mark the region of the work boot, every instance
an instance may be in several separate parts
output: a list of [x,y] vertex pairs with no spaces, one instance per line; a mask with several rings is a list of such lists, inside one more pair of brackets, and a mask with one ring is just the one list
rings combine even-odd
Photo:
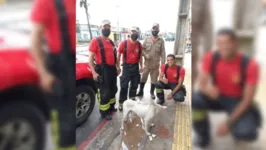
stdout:
[[111,114],[109,114],[105,116],[105,119],[108,120],[112,120],[112,118]]
[[109,110],[112,112],[117,112],[117,109],[113,107]]
[[164,100],[162,99],[157,99],[157,104],[158,104],[162,105],[164,102]]
[[151,84],[150,95],[151,93],[151,98],[154,99],[155,99],[154,91],[155,89],[155,85],[153,84]]
[[106,119],[107,120],[112,120],[112,115],[110,114],[102,115],[101,113],[101,117]]
[[141,82],[143,83],[140,83],[140,88],[138,94],[137,92],[137,96],[141,96],[141,98],[144,94],[144,90],[143,92],[145,86],[145,82]]
[[111,112],[117,112],[117,110],[114,105],[116,104],[111,104],[110,111]]
[[202,119],[204,120],[197,121],[193,121],[193,129],[194,133],[193,131],[194,136],[192,140],[193,141],[193,145],[194,145],[201,148],[206,149],[210,144],[211,137],[210,134],[210,125],[208,119]]

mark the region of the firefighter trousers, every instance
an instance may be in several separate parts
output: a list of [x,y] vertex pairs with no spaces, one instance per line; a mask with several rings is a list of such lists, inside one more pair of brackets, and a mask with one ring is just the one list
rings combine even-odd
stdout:
[[[220,95],[219,100],[211,100],[205,95],[199,92],[195,93],[193,93],[192,98],[192,115],[193,127],[198,136],[204,141],[208,143],[210,139],[210,125],[207,112],[209,110],[220,111],[224,111],[229,115],[233,112],[236,107],[240,102],[240,99],[226,96],[221,96]],[[254,104],[251,108],[247,110],[233,126],[232,125],[231,131],[234,138],[238,140],[251,141],[257,140],[258,134],[257,128],[260,127],[261,123],[261,115],[259,110],[257,106]]]
[[127,101],[128,91],[128,85],[130,82],[129,94],[129,98],[132,98],[136,96],[136,94],[139,82],[140,82],[140,74],[139,69],[139,65],[138,63],[136,64],[123,64],[123,71],[121,76],[120,77],[120,85],[121,89],[120,92],[119,103],[122,104],[126,99]]
[[150,75],[152,85],[153,84],[155,84],[158,80],[159,73],[159,69],[158,68],[156,69],[151,69],[147,66],[145,66],[143,70],[142,77],[141,76],[141,81],[142,83],[146,83],[148,78],[148,75]]
[[97,93],[97,97],[100,109],[100,112],[102,116],[105,116],[111,113],[111,112],[114,108],[116,100],[115,96],[117,92],[118,88],[117,87],[117,71],[116,66],[102,65],[97,65],[95,66],[95,70],[100,76],[101,80],[100,82],[96,82],[98,91]]
[[48,56],[47,64],[49,69],[55,76],[57,80],[54,86],[54,92],[52,95],[51,99],[49,99],[51,108],[52,128],[52,133],[54,137],[56,148],[58,150],[62,149],[66,150],[70,150],[75,149],[75,132],[76,126],[75,121],[76,123],[75,110],[75,87],[76,89],[75,80],[75,54],[70,54],[62,59],[62,55],[52,55]]
[[[163,100],[164,100],[164,89],[169,89],[173,90],[177,85],[176,83],[172,83],[164,84],[163,82],[159,81],[155,84],[156,90],[156,94],[158,99]],[[182,86],[173,96],[173,98],[175,101],[182,102],[185,100],[186,92],[186,90],[184,86]]]

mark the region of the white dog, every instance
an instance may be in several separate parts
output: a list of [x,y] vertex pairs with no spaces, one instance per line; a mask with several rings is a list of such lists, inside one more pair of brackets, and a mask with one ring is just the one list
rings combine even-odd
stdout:
[[124,129],[124,122],[128,120],[128,115],[130,112],[134,112],[136,114],[140,117],[142,123],[142,127],[147,135],[152,139],[152,136],[155,137],[155,135],[151,135],[151,133],[147,130],[149,130],[149,126],[154,126],[153,121],[154,118],[156,114],[158,114],[162,109],[166,109],[167,108],[166,106],[162,106],[156,103],[154,100],[150,99],[147,104],[139,100],[138,101],[134,101],[129,99],[123,103],[123,113],[121,131],[125,130]]

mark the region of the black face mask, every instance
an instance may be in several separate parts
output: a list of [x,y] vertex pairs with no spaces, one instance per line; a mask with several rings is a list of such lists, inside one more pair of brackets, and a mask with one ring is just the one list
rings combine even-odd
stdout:
[[153,36],[157,36],[159,32],[160,31],[154,30],[153,29],[152,34]]
[[109,30],[111,29],[102,29],[102,33],[105,37],[109,37],[111,31]]
[[135,41],[138,39],[138,34],[131,34],[131,38],[134,42]]

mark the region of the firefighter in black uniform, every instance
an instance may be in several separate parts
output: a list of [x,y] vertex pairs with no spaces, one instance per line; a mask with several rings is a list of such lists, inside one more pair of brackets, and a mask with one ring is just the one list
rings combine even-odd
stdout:
[[[31,53],[36,62],[37,67],[36,67],[39,74],[41,88],[47,93],[49,102],[50,102],[52,110],[52,125],[55,142],[57,149],[72,150],[76,149],[75,142],[76,119],[75,116],[75,90],[76,86],[75,81],[75,49],[76,45],[75,36],[75,1],[69,0],[54,0],[50,1],[42,0],[36,0],[33,6],[31,14],[31,20],[33,24],[32,29]],[[48,55],[45,55],[42,48],[43,40],[43,36],[46,38],[48,47]]]
[[[117,90],[117,75],[120,74],[120,70],[117,64],[116,57],[116,48],[112,40],[108,38],[111,32],[111,26],[110,21],[106,20],[104,20],[103,22],[102,20],[101,31],[102,31],[101,36],[96,38],[92,40],[89,49],[89,65],[92,71],[94,80],[96,81],[98,89],[97,97],[99,102],[101,116],[107,120],[111,120],[112,119],[111,112],[117,111],[114,107],[116,101],[115,97]],[[95,67],[93,63],[95,57],[96,62],[96,66]]]
[[120,78],[120,84],[121,88],[119,100],[119,110],[122,111],[123,109],[122,105],[125,100],[127,100],[128,90],[128,85],[130,81],[129,98],[135,100],[136,92],[138,85],[140,81],[140,72],[142,72],[143,68],[141,53],[142,51],[142,47],[141,43],[137,40],[139,37],[139,28],[134,26],[131,30],[131,35],[130,39],[128,39],[122,42],[121,43],[118,50],[118,64],[120,64],[121,53],[123,56],[123,70],[122,75]]

